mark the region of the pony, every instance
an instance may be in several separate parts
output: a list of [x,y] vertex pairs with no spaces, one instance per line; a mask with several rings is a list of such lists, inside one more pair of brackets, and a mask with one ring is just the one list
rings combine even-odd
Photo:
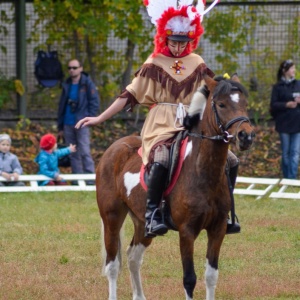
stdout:
[[[247,114],[247,93],[243,86],[234,79],[216,81],[205,74],[204,79],[209,95],[201,121],[198,116],[198,121],[193,125],[188,134],[188,140],[181,171],[172,191],[164,199],[167,206],[171,220],[179,234],[181,258],[183,269],[183,283],[186,300],[193,300],[193,294],[196,283],[196,276],[193,257],[194,253],[194,242],[202,230],[206,230],[207,236],[206,267],[205,271],[206,299],[211,300],[215,299],[215,293],[218,277],[218,264],[220,249],[226,232],[227,220],[231,205],[231,197],[225,170],[229,142],[235,143],[239,150],[246,150],[250,148],[255,135]],[[104,242],[106,257],[103,269],[109,283],[109,300],[117,300],[117,280],[121,264],[121,228],[128,213],[131,218],[134,226],[133,236],[127,251],[128,265],[130,272],[133,293],[132,300],[145,300],[142,284],[140,270],[145,249],[151,245],[152,238],[144,238],[145,228],[146,194],[140,183],[140,173],[142,162],[137,150],[141,147],[141,138],[137,136],[127,136],[116,141],[105,151],[96,169],[96,185],[97,203],[102,221],[104,236]]]

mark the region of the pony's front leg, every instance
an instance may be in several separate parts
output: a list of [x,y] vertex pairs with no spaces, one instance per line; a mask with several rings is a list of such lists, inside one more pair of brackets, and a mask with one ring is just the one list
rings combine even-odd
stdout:
[[193,298],[193,294],[196,284],[197,279],[196,274],[194,268],[194,261],[193,257],[194,253],[194,236],[186,233],[182,234],[180,231],[180,249],[183,268],[183,282],[185,291],[186,299],[187,300],[192,300]]
[[225,234],[219,234],[212,234],[208,232],[208,242],[206,258],[207,258],[206,265],[205,275],[206,289],[206,300],[215,300],[215,292],[217,284],[219,271],[218,270],[218,262],[219,258],[220,250]]
[[143,290],[140,273],[140,269],[142,264],[143,256],[144,253],[146,248],[143,244],[140,243],[136,245],[130,245],[127,250],[128,267],[129,267],[131,279],[133,294],[133,300],[146,300]]
[[218,269],[211,266],[208,260],[207,259],[206,266],[205,274],[206,290],[206,300],[214,300],[215,298],[215,291],[218,279]]

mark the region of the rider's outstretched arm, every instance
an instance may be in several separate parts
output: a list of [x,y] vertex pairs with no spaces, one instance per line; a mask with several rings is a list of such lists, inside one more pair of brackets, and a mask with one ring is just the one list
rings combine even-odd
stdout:
[[77,122],[75,126],[76,129],[87,126],[91,126],[96,125],[102,123],[116,114],[122,110],[125,106],[127,102],[127,98],[121,98],[119,97],[103,112],[98,116],[96,117],[86,117]]

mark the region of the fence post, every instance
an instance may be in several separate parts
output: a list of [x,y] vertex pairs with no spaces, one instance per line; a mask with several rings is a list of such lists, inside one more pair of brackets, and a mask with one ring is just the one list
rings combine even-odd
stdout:
[[15,12],[16,20],[16,24],[15,28],[16,32],[16,65],[17,77],[22,83],[25,89],[25,93],[22,95],[17,94],[17,102],[18,114],[26,118],[26,105],[27,107],[26,98],[27,85],[26,82],[26,19],[25,21],[26,15],[26,7],[25,0],[16,1]]

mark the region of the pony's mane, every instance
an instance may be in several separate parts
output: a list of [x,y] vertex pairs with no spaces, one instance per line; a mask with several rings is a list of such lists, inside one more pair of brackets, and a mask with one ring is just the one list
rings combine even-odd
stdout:
[[214,98],[220,95],[231,95],[229,94],[233,91],[231,90],[238,90],[242,93],[247,97],[248,97],[248,92],[244,86],[238,82],[230,80],[226,80],[224,79],[219,82],[214,90],[213,95]]

